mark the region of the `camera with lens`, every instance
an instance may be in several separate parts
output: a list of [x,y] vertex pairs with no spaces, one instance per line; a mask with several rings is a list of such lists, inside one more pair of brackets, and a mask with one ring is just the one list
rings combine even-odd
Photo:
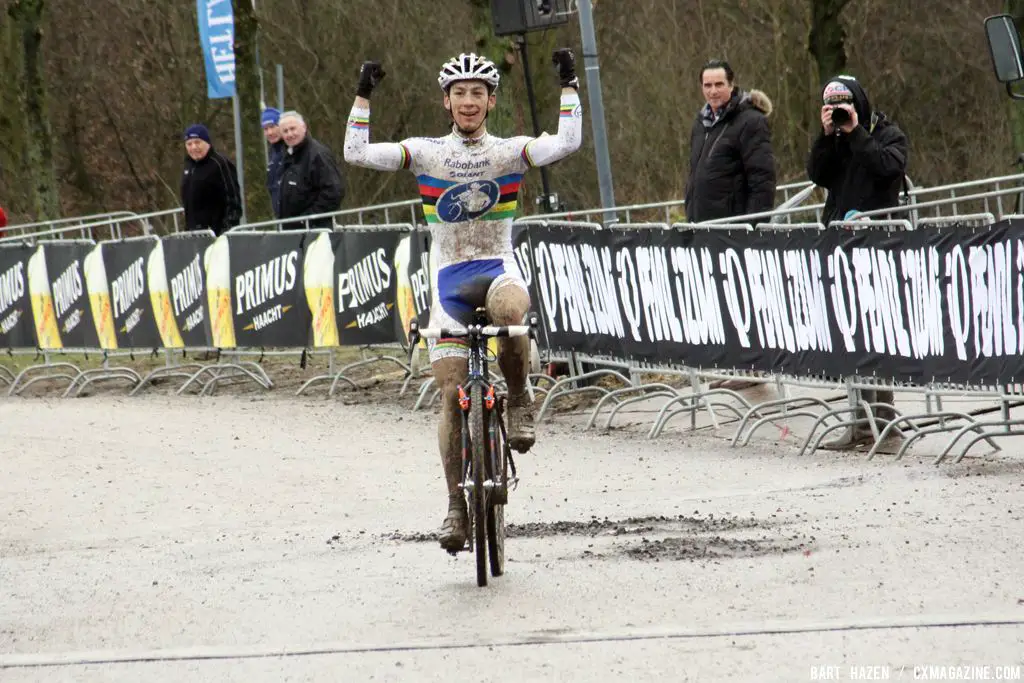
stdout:
[[851,115],[846,109],[836,106],[831,111],[831,121],[834,126],[838,127],[848,123],[851,119]]

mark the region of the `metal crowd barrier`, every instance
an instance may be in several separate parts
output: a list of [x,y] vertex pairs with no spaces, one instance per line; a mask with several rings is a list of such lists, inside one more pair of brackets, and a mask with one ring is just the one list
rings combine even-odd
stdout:
[[134,212],[124,211],[109,212],[71,217],[28,223],[10,225],[0,230],[8,238],[37,234],[41,232],[58,231],[73,232],[75,227],[93,223],[97,221],[134,216]]
[[349,226],[386,225],[408,224],[415,225],[423,223],[421,199],[414,199],[342,210],[284,219],[277,219],[241,224],[230,229],[229,232],[305,230],[311,230]]
[[[548,221],[556,220],[574,222],[606,223],[605,217],[612,214],[624,213],[626,224],[634,224],[633,215],[639,213],[654,215],[661,214],[664,223],[672,223],[685,213],[685,199],[677,199],[659,202],[634,204],[608,208],[599,208],[522,216],[516,222],[535,221],[541,220]],[[776,195],[781,195],[782,201],[780,206],[789,206],[798,194],[800,202],[805,199],[816,189],[812,182],[804,182],[784,184],[776,187]]]
[[71,223],[0,238],[0,243],[34,242],[51,240],[86,239],[97,241],[106,240],[117,240],[135,236],[152,235],[165,235],[184,231],[184,218],[183,209],[178,208],[141,214],[122,212],[118,214],[105,214],[105,218],[81,223]]
[[[626,407],[646,402],[655,406],[648,438],[661,436],[672,419],[679,415],[689,415],[691,430],[738,425],[732,439],[733,446],[748,446],[754,433],[766,425],[776,425],[798,417],[814,420],[799,450],[799,456],[818,450],[829,433],[867,424],[873,436],[867,458],[875,458],[886,438],[898,429],[908,433],[895,454],[897,459],[903,458],[911,446],[925,436],[954,433],[934,463],[941,463],[959,442],[961,449],[953,462],[960,462],[975,445],[985,440],[997,451],[996,438],[1024,434],[1024,419],[1011,419],[1010,409],[1024,405],[1024,399],[1019,388],[932,383],[913,385],[862,378],[826,379],[728,369],[646,364],[576,352],[565,354],[544,351],[542,361],[567,363],[569,374],[557,380],[543,377],[549,383],[538,411],[538,420],[544,420],[559,399],[588,394],[599,395],[585,424],[588,429],[595,427],[603,411],[609,411],[602,426],[607,430]],[[915,226],[907,217],[888,220],[861,219],[834,223],[828,228],[820,223],[784,224],[773,223],[659,224],[655,223],[621,224],[618,228],[719,230],[752,229],[860,229],[875,227],[911,231]],[[926,408],[907,413],[888,406],[895,416],[880,429],[877,425],[879,404],[864,401],[858,393],[862,389],[884,389],[923,396]],[[915,227],[934,225],[991,225],[995,217],[989,213],[922,217]],[[740,379],[753,384],[774,384],[781,397],[757,401],[715,382]],[[943,401],[968,400],[984,402],[981,407],[970,410],[945,410]],[[920,208],[948,207],[964,198],[947,197]],[[826,396],[796,395],[795,389],[834,392]],[[684,379],[683,387],[674,387],[663,380],[667,375]],[[1019,192],[1019,188],[984,193],[986,198]],[[557,225],[555,221],[522,219],[522,224]],[[613,378],[619,387],[598,385],[597,380]],[[706,412],[710,424],[699,428],[697,417]],[[998,411],[1000,420],[981,419]],[[581,227],[583,223],[569,222],[563,225]],[[591,222],[587,227],[602,229],[600,225]],[[642,381],[645,376],[654,376],[654,381]],[[597,369],[584,370],[584,363]]]
[[[712,429],[735,423],[734,445],[745,446],[759,429],[799,417],[813,421],[798,453],[802,455],[818,449],[827,433],[865,423],[865,414],[874,436],[867,458],[875,458],[884,439],[897,428],[909,433],[894,457],[903,458],[912,444],[930,435],[954,433],[934,463],[943,462],[958,444],[962,447],[954,461],[958,463],[973,446],[984,440],[997,449],[995,438],[1024,433],[1024,420],[1010,418],[1011,409],[1024,404],[1019,387],[982,387],[934,383],[912,386],[860,378],[822,379],[717,368],[691,368],[634,363],[620,359],[542,352],[541,362],[567,362],[570,375],[557,379],[533,371],[530,375],[532,389],[543,395],[537,419],[548,416],[556,400],[576,394],[599,394],[586,426],[593,428],[604,411],[610,411],[603,423],[606,429],[631,405],[650,401],[657,406],[647,438],[659,438],[676,415],[689,415],[691,430],[699,429],[697,415],[707,414]],[[1024,174],[975,180],[930,188],[911,188],[906,205],[854,215],[853,220],[833,223],[829,228],[855,229],[882,226],[905,230],[933,226],[990,224],[1001,218],[1024,213]],[[805,182],[781,187],[786,199],[770,212],[693,225],[666,220],[660,223],[629,223],[631,215],[648,210],[661,211],[668,218],[682,207],[682,200],[518,218],[517,224],[603,228],[596,220],[612,211],[625,213],[626,222],[618,226],[651,229],[827,229],[820,221],[821,204],[804,205],[817,188]],[[64,227],[51,226],[31,234],[8,237],[3,241],[22,241],[28,238],[59,237],[74,230],[95,240],[95,230],[106,230],[112,238],[125,237],[131,224],[141,225],[143,234],[158,232],[149,221],[168,217],[178,231],[179,209],[136,216],[106,215],[96,221]],[[357,386],[349,371],[382,362],[395,365],[405,374],[403,394],[414,376],[424,377],[414,409],[430,405],[438,396],[430,377],[393,356],[367,357],[336,370],[332,349],[327,373],[307,381],[296,393],[301,394],[314,384],[331,380],[330,396],[340,384]],[[373,218],[384,218],[384,225],[395,225],[390,219],[395,212],[408,212],[410,220],[400,224],[413,232],[421,221],[418,199],[298,218],[302,230],[318,219],[329,219],[336,230],[365,228]],[[894,408],[895,417],[879,430],[873,417],[880,406],[859,399],[857,391],[868,387],[923,396],[926,409],[908,413]],[[714,386],[717,381],[738,379],[775,386],[781,397],[757,401],[726,386]],[[234,231],[282,230],[282,220],[239,225]],[[953,400],[983,401],[986,405],[974,410],[948,410],[942,404]],[[24,390],[20,377],[0,366],[0,381]],[[833,392],[825,396],[795,394],[798,389]],[[211,392],[219,377],[216,373],[200,393]],[[681,387],[662,381],[666,376],[681,379]],[[597,382],[611,379],[623,386],[611,388]],[[814,221],[793,222],[795,218],[812,213]],[[75,387],[80,374],[66,377],[72,381],[65,395]],[[980,419],[998,411],[999,420]],[[303,350],[280,352],[291,356]],[[63,369],[48,360],[49,367]],[[597,369],[585,370],[584,363]],[[1012,198],[1013,207],[1003,201]]]

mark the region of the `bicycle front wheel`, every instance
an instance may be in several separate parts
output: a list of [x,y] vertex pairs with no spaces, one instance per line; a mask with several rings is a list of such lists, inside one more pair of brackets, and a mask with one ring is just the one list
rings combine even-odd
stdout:
[[489,441],[488,476],[496,485],[488,501],[487,512],[487,530],[488,552],[491,575],[496,577],[503,575],[505,566],[505,530],[504,503],[507,499],[508,485],[508,460],[506,456],[507,445],[504,440],[500,422],[502,418],[502,411],[497,407],[489,413],[488,430],[491,438]]
[[476,561],[477,579],[478,586],[487,586],[488,577],[487,526],[487,496],[484,484],[487,479],[487,432],[485,422],[486,411],[484,406],[483,389],[479,383],[474,383],[470,391],[469,437],[471,453],[471,464],[473,483],[473,494],[470,501]]

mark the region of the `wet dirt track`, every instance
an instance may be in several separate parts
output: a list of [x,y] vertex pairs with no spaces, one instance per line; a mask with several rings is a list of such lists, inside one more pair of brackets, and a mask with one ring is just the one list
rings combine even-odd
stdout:
[[798,459],[792,447],[761,442],[739,450],[708,434],[667,433],[653,442],[632,431],[586,432],[566,416],[541,426],[537,452],[517,458],[522,483],[509,500],[506,574],[477,589],[472,556],[449,557],[434,540],[446,503],[431,413],[410,413],[403,404],[343,405],[337,401],[267,397],[94,397],[78,400],[0,400],[0,681],[328,681],[529,680],[810,680],[813,667],[836,665],[847,681],[850,666],[891,666],[909,681],[913,666],[943,664],[1020,665],[1024,646],[1024,565],[1018,543],[1024,524],[1024,465],[1014,456],[966,460],[961,465],[932,467],[926,458],[866,461],[863,456],[820,453]]

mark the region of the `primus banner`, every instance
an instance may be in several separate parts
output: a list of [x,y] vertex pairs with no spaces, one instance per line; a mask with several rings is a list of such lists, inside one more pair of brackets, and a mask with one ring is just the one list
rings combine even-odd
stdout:
[[994,384],[1014,382],[1024,377],[1024,221],[1006,221],[974,231],[948,227],[905,232],[883,230],[687,231],[651,229],[571,229],[531,225],[517,252],[535,295],[534,307],[541,315],[547,347],[655,363],[707,367],[744,368],[831,377],[875,376],[915,382],[943,381]]
[[33,316],[28,284],[28,264],[34,249],[27,245],[0,246],[0,349],[31,348],[35,346],[35,333],[33,327]]

